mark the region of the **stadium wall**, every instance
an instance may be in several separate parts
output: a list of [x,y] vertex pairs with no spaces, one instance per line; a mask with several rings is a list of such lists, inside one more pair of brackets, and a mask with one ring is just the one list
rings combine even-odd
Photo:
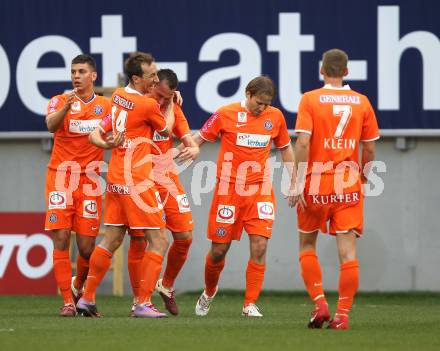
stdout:
[[[439,194],[437,180],[440,169],[440,138],[384,138],[377,144],[377,159],[386,162],[386,173],[377,173],[384,181],[384,191],[380,196],[367,198],[365,202],[365,235],[358,243],[361,266],[361,280],[360,289],[364,291],[440,291],[440,282],[438,275],[440,242],[437,222]],[[0,173],[1,185],[0,212],[44,212],[45,173],[50,154],[47,139],[25,140],[0,140]],[[299,270],[295,211],[289,209],[280,192],[282,172],[279,168],[274,171],[274,185],[277,202],[277,211],[273,237],[270,241],[266,276],[264,289],[283,290],[304,290]],[[200,195],[201,205],[197,205],[198,197],[198,187],[202,165],[216,160],[219,144],[204,144],[199,160],[182,174],[181,178],[191,202],[195,221],[194,242],[187,262],[176,284],[178,291],[197,290],[203,287],[203,272],[205,255],[209,246],[205,233],[212,192]],[[245,269],[248,258],[248,240],[245,233],[240,243],[234,243],[227,258],[227,263],[220,283],[222,288],[243,289]],[[337,289],[339,267],[334,238],[321,235],[318,246],[319,255],[324,273],[324,285],[326,289]],[[111,274],[108,274],[99,292],[111,293]],[[124,266],[124,283],[125,293],[129,294],[130,290],[125,259]],[[203,187],[212,186],[212,180],[203,179]]]

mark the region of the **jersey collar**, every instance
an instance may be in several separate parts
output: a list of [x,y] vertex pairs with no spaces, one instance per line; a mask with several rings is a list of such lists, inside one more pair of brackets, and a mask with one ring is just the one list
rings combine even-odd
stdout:
[[325,89],[338,90],[351,90],[350,86],[347,84],[342,87],[335,87],[330,84],[325,84],[323,88]]
[[84,104],[88,104],[94,100],[96,96],[96,95],[94,92],[91,97],[86,101],[82,100],[79,96],[75,94],[75,97],[79,100]]
[[125,92],[126,92],[130,94],[137,94],[143,96],[141,93],[136,90],[131,88],[128,85],[124,88]]

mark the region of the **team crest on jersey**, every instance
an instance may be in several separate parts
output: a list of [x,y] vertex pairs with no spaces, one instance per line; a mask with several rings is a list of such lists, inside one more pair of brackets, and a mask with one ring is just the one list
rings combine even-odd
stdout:
[[264,123],[264,128],[269,131],[271,131],[273,128],[273,124],[271,120],[266,120]]
[[67,200],[66,193],[67,192],[62,192],[54,191],[49,193],[48,209],[50,210],[55,209],[66,209]]
[[184,213],[189,212],[191,211],[189,202],[188,198],[186,194],[176,195],[176,200],[178,205],[179,211],[180,213]]
[[233,224],[235,221],[235,206],[227,205],[223,205],[219,204],[218,207],[217,213],[216,222],[222,223]]
[[247,112],[238,112],[237,117],[237,122],[240,123],[247,123]]
[[226,230],[225,228],[221,227],[220,227],[216,229],[216,235],[219,237],[223,237],[225,236],[227,231]]
[[271,202],[257,202],[258,215],[260,219],[269,219],[274,220],[275,216],[275,212],[273,203]]
[[98,218],[98,209],[97,202],[94,200],[84,200],[83,205],[83,217],[86,218]]
[[101,115],[103,111],[103,107],[101,105],[97,105],[94,107],[94,111],[95,115],[99,116],[100,115]]

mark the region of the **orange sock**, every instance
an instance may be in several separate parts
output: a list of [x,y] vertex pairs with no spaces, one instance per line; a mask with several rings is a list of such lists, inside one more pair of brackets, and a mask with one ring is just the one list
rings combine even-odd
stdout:
[[323,304],[323,303],[327,304],[322,284],[322,275],[320,266],[318,258],[314,251],[308,251],[300,253],[299,258],[301,268],[301,272],[304,282],[306,288],[311,299],[316,305]]
[[210,251],[205,260],[205,292],[208,296],[212,296],[215,294],[217,286],[219,281],[220,275],[223,269],[225,264],[225,260],[215,263],[212,261],[212,257]]
[[141,263],[145,253],[146,244],[145,240],[130,240],[130,244],[128,252],[128,270],[133,294],[136,300],[138,299],[139,295],[139,289],[141,277],[142,267]]
[[175,239],[168,253],[167,263],[162,282],[163,286],[169,288],[173,287],[175,280],[177,276],[184,264],[187,258],[188,254],[192,241],[192,237],[182,240],[178,239]]
[[82,288],[87,277],[87,276],[89,269],[89,260],[84,258],[79,254],[78,253],[77,260],[76,277],[74,283],[74,287],[78,290],[82,289]]
[[144,303],[150,303],[152,294],[153,293],[162,268],[163,256],[151,251],[147,251],[144,256],[142,260],[142,273],[140,282],[139,297],[139,302],[143,304]]
[[357,260],[353,260],[345,263],[340,266],[339,294],[336,314],[340,315],[344,315],[348,316],[348,314],[352,306],[354,297],[357,291],[359,284],[359,264]]
[[264,278],[265,270],[266,266],[263,264],[258,264],[254,262],[250,259],[248,262],[246,273],[246,288],[245,295],[244,306],[246,306],[257,301],[261,291]]
[[90,258],[90,266],[88,274],[86,284],[86,288],[83,297],[86,301],[94,302],[97,288],[101,282],[111,265],[112,253],[101,247],[97,246],[94,250]]
[[64,304],[73,304],[73,299],[71,291],[71,284],[72,272],[71,265],[69,257],[69,250],[62,251],[54,249],[53,252],[53,264],[55,277],[57,285],[63,298]]

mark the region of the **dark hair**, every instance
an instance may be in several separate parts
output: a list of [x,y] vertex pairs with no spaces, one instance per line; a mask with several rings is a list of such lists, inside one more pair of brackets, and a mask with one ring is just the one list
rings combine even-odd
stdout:
[[71,65],[76,64],[88,64],[92,69],[92,70],[96,72],[96,63],[93,57],[87,54],[81,54],[72,59]]
[[142,64],[151,65],[155,60],[153,56],[149,53],[137,52],[132,52],[126,60],[124,66],[124,72],[128,80],[131,81],[133,75],[141,77],[143,76]]
[[160,69],[157,73],[160,82],[161,81],[167,81],[168,85],[171,90],[175,90],[177,87],[179,82],[176,74],[173,70],[169,69]]
[[348,55],[343,51],[339,49],[332,49],[327,51],[323,54],[322,67],[326,75],[333,78],[340,78],[344,76],[347,68],[348,59]]
[[274,97],[276,92],[275,85],[271,78],[267,76],[260,76],[251,80],[246,87],[246,93],[248,93],[249,92],[251,96],[263,94],[271,97],[272,98]]

